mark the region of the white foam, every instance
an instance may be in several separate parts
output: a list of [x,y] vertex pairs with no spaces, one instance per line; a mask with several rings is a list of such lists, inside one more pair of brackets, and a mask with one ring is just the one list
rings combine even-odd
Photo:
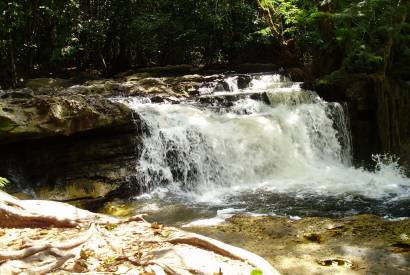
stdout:
[[[144,104],[137,100],[124,100],[130,107],[137,111],[150,130],[143,138],[143,146],[137,166],[139,181],[148,191],[160,187],[177,192],[190,201],[211,204],[223,204],[226,198],[242,192],[255,191],[282,193],[293,193],[299,196],[314,194],[324,196],[337,196],[343,194],[359,195],[376,199],[396,200],[410,198],[410,180],[405,177],[395,161],[384,161],[379,165],[374,173],[350,165],[350,144],[344,146],[340,141],[340,137],[350,138],[346,124],[342,124],[343,110],[340,106],[336,113],[340,117],[336,119],[329,114],[329,105],[321,99],[293,104],[288,104],[285,99],[282,104],[272,106],[250,99],[244,99],[236,102],[230,111],[218,112],[189,105],[155,104]],[[252,80],[250,89],[270,89],[271,97],[275,96],[277,81],[287,81],[278,75],[274,75]],[[289,93],[290,98],[301,96],[318,97],[313,93],[300,90],[300,84],[290,84]],[[342,125],[339,129],[333,126]],[[282,91],[279,96],[284,96]]]

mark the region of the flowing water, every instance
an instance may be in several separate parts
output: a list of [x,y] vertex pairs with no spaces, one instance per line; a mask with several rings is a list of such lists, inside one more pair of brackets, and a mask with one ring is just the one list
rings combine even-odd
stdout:
[[[167,223],[186,222],[201,218],[209,218],[217,215],[224,217],[236,212],[248,212],[260,214],[299,216],[319,215],[324,216],[340,216],[361,213],[372,213],[390,217],[409,216],[410,180],[404,176],[401,169],[393,159],[387,160],[381,156],[376,157],[376,169],[372,172],[352,166],[352,148],[346,107],[338,103],[326,103],[313,92],[301,89],[300,84],[292,82],[280,75],[252,75],[245,88],[238,88],[238,75],[225,78],[224,89],[216,82],[207,83],[200,89],[202,97],[209,99],[203,104],[201,100],[177,104],[152,104],[148,101],[135,98],[116,99],[127,104],[137,112],[146,129],[138,154],[137,180],[147,193],[135,198],[135,204],[141,212],[160,210],[155,218]],[[229,97],[230,104],[221,104],[211,99]]]

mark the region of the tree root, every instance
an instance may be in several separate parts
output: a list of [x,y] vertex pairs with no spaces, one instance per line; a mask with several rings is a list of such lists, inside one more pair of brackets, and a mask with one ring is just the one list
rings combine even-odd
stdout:
[[95,232],[95,224],[91,224],[91,225],[87,231],[81,236],[76,238],[76,239],[66,241],[62,243],[53,245],[53,248],[64,250],[73,249],[71,248],[77,247],[83,244],[89,240],[93,235]]
[[53,244],[48,244],[32,246],[21,250],[15,251],[0,251],[0,261],[9,260],[15,260],[25,258],[33,255],[43,251],[57,249],[62,250],[66,250],[74,248],[88,241],[95,232],[95,226],[96,225],[92,224],[85,234],[77,238],[70,240],[57,244],[51,245]]
[[[155,274],[156,275],[168,275],[166,274],[173,275],[177,275],[181,274],[177,272],[167,265],[160,263],[152,262],[151,261],[149,266],[148,266]],[[198,274],[200,274],[199,272]]]
[[45,250],[52,248],[52,244],[48,244],[44,245],[34,246],[21,250],[15,251],[0,251],[0,259],[1,261],[8,260],[15,260],[24,258],[28,257]]
[[[95,231],[95,226],[93,223],[86,232],[80,236],[74,239],[59,243],[55,244],[34,245],[30,247],[17,251],[0,251],[0,261],[6,262],[9,261],[25,259],[38,253],[42,253],[46,255],[50,255],[56,257],[56,261],[52,261],[52,262],[41,266],[33,267],[29,265],[17,268],[19,274],[22,270],[27,274],[45,274],[60,267],[66,263],[70,259],[76,256],[76,254],[70,253],[64,253],[60,250],[67,250],[72,249],[81,245],[88,241],[91,238]],[[6,270],[2,272],[13,273]],[[2,266],[0,264],[0,272]]]
[[26,272],[29,274],[45,274],[54,270],[60,267],[65,264],[68,260],[76,256],[74,255],[76,254],[70,253],[64,254],[55,249],[50,249],[49,254],[57,257],[57,261],[41,266],[28,269]]
[[[84,258],[80,251],[79,247],[88,242],[94,235],[96,243],[88,243],[95,251],[102,241],[107,242],[106,251],[112,251],[119,255],[118,259],[128,260],[133,265],[152,270],[156,274],[183,274],[188,271],[185,267],[171,264],[147,257],[142,260],[139,252],[130,256],[124,255],[131,246],[125,245],[124,241],[130,241],[134,235],[125,237],[107,234],[104,228],[110,231],[118,226],[111,227],[108,225],[118,225],[133,222],[143,222],[139,225],[146,230],[148,236],[155,235],[154,239],[146,240],[142,243],[169,243],[164,247],[168,247],[172,244],[179,248],[178,244],[183,244],[209,251],[234,260],[245,262],[252,267],[259,268],[265,275],[275,275],[279,274],[273,267],[262,258],[245,250],[196,234],[189,234],[170,229],[171,235],[156,234],[162,230],[162,226],[147,223],[143,215],[138,215],[122,220],[111,217],[93,213],[62,203],[46,201],[21,201],[0,191],[0,227],[67,227],[72,227],[89,225],[88,229],[83,231],[76,236],[68,240],[55,243],[32,244],[13,251],[0,250],[0,274],[45,274],[63,266],[70,268],[72,263],[66,263],[69,259],[79,256],[78,261],[73,262],[74,266],[88,257]],[[121,245],[116,245],[117,236]],[[201,272],[198,270],[192,270],[196,274]],[[127,230],[127,226],[118,230],[123,230]],[[102,262],[103,270],[107,269]]]
[[219,241],[203,236],[196,234],[188,234],[181,237],[177,236],[169,240],[164,241],[174,244],[185,244],[211,251],[223,256],[228,257],[232,259],[239,260],[246,262],[252,265],[261,269],[264,274],[279,275],[279,272],[275,269],[267,262],[261,257],[257,255],[243,249],[229,245]]
[[27,209],[23,201],[19,201],[19,200],[1,191],[0,192],[0,227],[48,227],[52,226],[59,227],[75,227],[79,225],[77,221],[65,218],[61,218],[56,215],[54,216],[50,215],[46,215],[42,213],[36,213],[36,210]]

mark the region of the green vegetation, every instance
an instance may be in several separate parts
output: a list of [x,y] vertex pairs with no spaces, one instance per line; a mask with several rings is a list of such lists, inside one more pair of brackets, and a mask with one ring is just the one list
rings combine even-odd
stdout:
[[400,0],[379,0],[357,1],[330,0],[318,1],[292,0],[259,0],[260,4],[268,20],[273,37],[291,51],[296,54],[299,61],[316,65],[314,69],[316,76],[329,73],[341,69],[351,73],[363,73],[384,72],[392,70],[404,74],[409,72],[410,57],[409,38],[410,40],[409,24],[407,16],[409,5]]
[[0,177],[0,189],[4,188],[9,182],[6,178],[4,178]]
[[255,4],[249,1],[215,0],[200,1],[194,0],[171,1],[167,0],[156,1],[146,0],[105,1],[95,0],[39,0],[35,1],[16,0],[0,2],[0,68],[7,68],[0,72],[0,78],[7,78],[12,86],[21,76],[52,72],[56,72],[62,68],[96,69],[106,73],[117,72],[136,65],[143,66],[177,64],[208,64],[232,61],[242,55],[246,47],[251,47],[259,35],[253,35],[265,24],[258,18],[255,8]]
[[251,275],[263,275],[263,272],[261,270],[257,269],[253,270],[252,271],[250,274]]
[[179,64],[206,65],[251,62],[279,63],[286,66],[313,65],[316,76],[324,75],[341,68],[349,72],[367,72],[391,71],[398,77],[408,77],[410,73],[409,24],[407,16],[408,4],[401,0],[371,0],[365,1],[327,0],[317,1],[295,0],[187,0],[176,1],[128,0],[121,1],[104,0],[33,0],[0,1],[0,77],[2,86],[15,86],[20,78],[45,75],[51,72],[65,74],[74,71],[94,70],[108,75],[135,66],[145,66]]

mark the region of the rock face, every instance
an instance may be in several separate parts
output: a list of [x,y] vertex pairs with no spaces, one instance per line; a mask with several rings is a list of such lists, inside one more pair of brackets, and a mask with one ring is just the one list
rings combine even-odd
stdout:
[[123,105],[114,103],[102,97],[98,96],[87,97],[82,95],[59,96],[35,95],[26,94],[22,92],[14,92],[4,95],[0,105],[0,143],[8,143],[26,139],[35,139],[61,135],[68,136],[77,133],[85,132],[94,129],[127,127],[131,124],[132,118],[132,111]]
[[[223,78],[223,75],[202,76],[198,74],[168,77],[154,77],[147,73],[129,73],[114,79],[104,79],[83,81],[81,85],[74,85],[77,81],[45,78],[28,80],[25,88],[17,90],[0,91],[0,175],[11,180],[10,188],[19,191],[26,189],[34,198],[65,200],[85,198],[96,198],[110,194],[106,197],[118,196],[122,197],[131,195],[130,192],[140,193],[135,176],[141,135],[143,128],[143,124],[136,113],[124,105],[109,99],[113,97],[134,96],[144,97],[155,103],[163,102],[178,103],[183,100],[192,98],[198,94],[201,85]],[[241,81],[242,85],[249,85],[250,78],[243,77]]]
[[24,91],[10,91],[2,96],[0,103],[0,174],[12,181],[11,187],[22,188],[30,186],[35,193],[35,197],[59,199],[69,199],[81,197],[95,197],[103,195],[124,183],[135,173],[135,155],[138,142],[136,133],[139,123],[138,116],[125,106],[119,103],[115,103],[99,95],[86,96],[75,94],[51,95],[37,94]]
[[396,154],[400,156],[402,164],[410,170],[410,161],[409,157],[410,149],[410,117],[409,113],[410,105],[410,87],[408,83],[400,83],[382,75],[374,74],[370,75],[364,74],[347,75],[342,73],[337,73],[315,87],[321,97],[328,101],[343,101],[348,102],[351,121],[354,148],[354,152],[356,160],[363,160],[368,159],[373,154],[383,152]]

